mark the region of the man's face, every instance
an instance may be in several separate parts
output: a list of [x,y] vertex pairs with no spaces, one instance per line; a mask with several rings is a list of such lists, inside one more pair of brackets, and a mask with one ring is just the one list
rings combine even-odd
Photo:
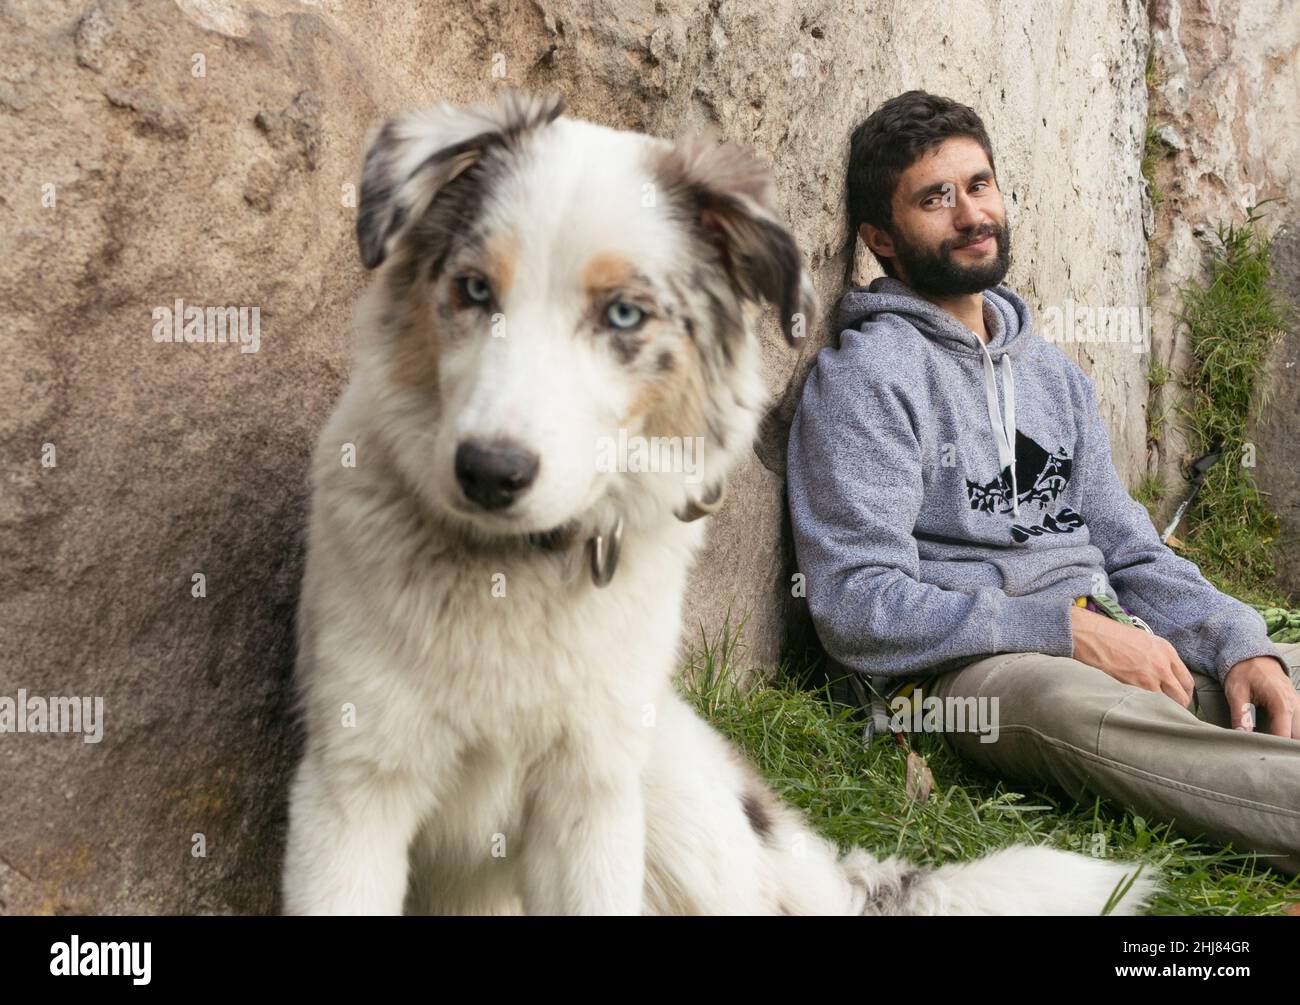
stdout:
[[864,238],[881,256],[891,258],[899,279],[916,291],[928,296],[947,297],[978,293],[1002,282],[1010,265],[1010,238],[1003,200],[987,158],[979,143],[967,137],[954,137],[922,156],[904,172],[892,197],[892,229],[888,232],[863,224]]

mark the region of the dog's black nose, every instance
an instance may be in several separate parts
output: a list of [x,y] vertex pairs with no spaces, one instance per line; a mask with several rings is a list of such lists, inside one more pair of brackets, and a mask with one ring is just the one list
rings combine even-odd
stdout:
[[466,497],[488,510],[507,508],[535,480],[539,466],[539,459],[535,454],[503,440],[487,444],[468,441],[458,445],[455,457],[455,475]]

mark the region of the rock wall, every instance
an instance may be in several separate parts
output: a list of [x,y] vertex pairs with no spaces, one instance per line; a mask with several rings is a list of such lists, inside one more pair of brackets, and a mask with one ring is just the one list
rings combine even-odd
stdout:
[[[1163,196],[1152,241],[1152,307],[1154,356],[1177,376],[1186,373],[1190,358],[1185,329],[1178,322],[1180,285],[1202,278],[1217,226],[1243,223],[1249,206],[1270,198],[1282,200],[1264,207],[1263,230],[1274,237],[1274,262],[1280,296],[1300,308],[1300,281],[1296,274],[1296,231],[1300,229],[1300,6],[1292,0],[1155,0],[1150,15],[1155,80],[1151,98],[1151,121],[1160,138],[1155,180]],[[1296,405],[1300,405],[1296,331],[1292,330],[1279,344],[1269,363],[1254,430],[1256,483],[1268,494],[1284,528],[1279,549],[1282,588],[1300,597],[1300,439],[1296,435]],[[1173,489],[1161,508],[1161,518],[1170,516],[1187,491],[1182,471],[1192,456],[1178,411],[1188,403],[1186,389],[1174,379],[1152,400],[1152,408],[1169,417],[1149,456],[1148,470]]]
[[[0,734],[0,912],[262,912],[275,910],[288,781],[299,741],[285,717],[309,450],[349,371],[348,311],[364,281],[352,240],[354,189],[365,130],[386,113],[431,100],[474,101],[505,85],[562,90],[573,115],[667,135],[705,126],[762,151],[828,305],[839,292],[845,268],[842,177],[850,128],[881,101],[912,86],[948,94],[978,108],[990,128],[1016,240],[1011,282],[1036,309],[1073,302],[1104,309],[1143,303],[1147,264],[1138,166],[1145,118],[1146,12],[1136,0],[976,3],[671,0],[422,3],[261,0],[87,0],[57,4],[17,1],[0,6],[0,163],[8,183],[0,196],[8,252],[0,262],[8,350],[0,359],[0,440],[5,454],[0,529],[0,694],[102,696],[104,737]],[[716,632],[727,608],[748,613],[748,657],[768,665],[777,655],[789,592],[781,529],[785,425],[823,333],[792,354],[771,325],[765,341],[775,409],[748,467],[736,480],[696,575],[685,640]],[[1070,344],[1097,381],[1120,465],[1130,480],[1144,468],[1145,356],[1125,344]],[[154,309],[182,303],[259,308],[259,351],[154,342]]]
[[[1259,460],[1255,473],[1257,483],[1268,496],[1269,506],[1279,519],[1280,532],[1276,547],[1279,590],[1300,602],[1300,435],[1296,432],[1300,426],[1300,327],[1292,322],[1270,356],[1260,394],[1261,400],[1256,419],[1249,432]],[[1278,228],[1273,236],[1270,254],[1277,293],[1295,313],[1292,318],[1300,318],[1300,227],[1294,223]]]

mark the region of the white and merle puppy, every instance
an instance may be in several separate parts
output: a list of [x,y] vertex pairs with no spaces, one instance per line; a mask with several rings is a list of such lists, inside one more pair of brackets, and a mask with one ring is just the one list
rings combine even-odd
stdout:
[[[775,303],[788,337],[808,322],[815,303],[795,240],[773,216],[769,173],[741,149],[705,143],[678,144],[560,116],[560,101],[511,95],[479,109],[440,108],[387,122],[373,137],[365,163],[357,230],[363,264],[378,272],[357,316],[359,345],[353,378],[321,436],[311,468],[314,492],[299,620],[298,703],[308,746],[292,788],[283,906],[290,913],[769,914],[1100,913],[1125,867],[1043,848],[1013,847],[976,862],[927,870],[854,850],[843,857],[773,795],[756,771],[678,696],[673,685],[687,567],[703,540],[703,515],[721,503],[726,474],[750,448],[767,396],[753,324],[761,301]],[[700,463],[644,472],[601,458],[610,443],[703,443]],[[1141,878],[1119,908],[1131,914],[1155,888]]]

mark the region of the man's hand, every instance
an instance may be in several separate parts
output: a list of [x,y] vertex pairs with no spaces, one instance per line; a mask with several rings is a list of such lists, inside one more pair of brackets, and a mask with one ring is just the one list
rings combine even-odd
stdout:
[[1263,656],[1240,661],[1230,669],[1225,679],[1224,688],[1230,711],[1232,728],[1251,732],[1254,727],[1253,717],[1245,715],[1248,703],[1264,710],[1268,715],[1269,734],[1300,740],[1300,696],[1290,681],[1289,672],[1282,670],[1279,661],[1272,657]]
[[1074,642],[1074,658],[1098,669],[1121,682],[1150,691],[1164,693],[1185,708],[1189,708],[1194,687],[1192,676],[1168,640],[1077,606],[1071,608],[1071,625]]

